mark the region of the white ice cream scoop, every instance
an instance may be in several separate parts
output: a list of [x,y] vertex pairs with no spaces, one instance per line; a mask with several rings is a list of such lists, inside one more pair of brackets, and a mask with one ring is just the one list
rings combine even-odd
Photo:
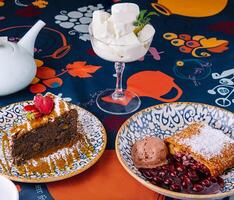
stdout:
[[119,38],[113,40],[113,42],[112,40],[110,44],[113,45],[126,45],[124,46],[131,45],[136,45],[140,44],[140,42],[137,37],[132,31],[131,33],[130,33]]
[[92,27],[92,32],[95,37],[101,40],[104,39],[106,40],[106,43],[110,38],[114,38],[115,36],[115,32],[113,26],[114,25],[110,22],[108,20],[110,16],[110,14],[104,11],[98,10],[93,12]]
[[131,3],[116,3],[118,4],[114,4],[111,8],[111,12],[113,14],[111,15],[120,14],[130,13],[135,16],[135,18],[139,15],[140,11],[139,6],[137,4]]
[[112,25],[111,23],[107,21],[102,24],[92,24],[92,32],[93,34],[96,38],[106,42],[106,43],[110,43],[107,41],[110,41],[114,39],[115,37],[115,32],[113,27],[113,23]]
[[140,12],[138,5],[133,3],[117,3],[119,4],[114,4],[111,8],[111,17],[108,19],[113,23],[115,31],[116,36],[119,37],[123,36],[133,31],[134,29],[134,28],[133,24],[136,20]]
[[108,20],[108,19],[110,16],[111,15],[107,12],[101,10],[97,10],[93,12],[93,16],[92,21],[93,24],[101,24]]
[[142,42],[143,42],[153,37],[155,33],[155,30],[153,26],[149,24],[145,25],[143,29],[138,33],[138,39]]
[[114,29],[116,37],[118,38],[128,34],[132,32],[133,32],[134,28],[133,22],[136,20],[135,16],[129,13],[125,13],[127,14],[120,14],[116,15],[112,14],[108,21],[113,24]]

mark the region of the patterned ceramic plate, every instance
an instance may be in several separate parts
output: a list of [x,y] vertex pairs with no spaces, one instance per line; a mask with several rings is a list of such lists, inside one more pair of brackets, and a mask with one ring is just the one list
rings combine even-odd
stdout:
[[225,186],[221,192],[217,194],[200,195],[179,193],[170,191],[154,185],[147,181],[141,174],[134,165],[131,156],[131,149],[133,144],[138,140],[150,135],[154,135],[162,139],[173,134],[177,131],[181,130],[190,123],[197,121],[204,121],[210,125],[221,130],[230,137],[234,139],[234,114],[223,109],[216,107],[203,104],[193,103],[168,103],[154,106],[141,111],[134,115],[123,124],[118,133],[116,140],[116,150],[118,158],[122,165],[128,172],[132,176],[138,181],[150,189],[167,196],[183,199],[199,199],[218,198],[234,195],[234,168],[231,169],[225,172],[222,177],[225,183]]
[[9,150],[9,140],[8,138],[9,130],[14,123],[21,123],[25,120],[25,116],[22,111],[24,105],[30,102],[22,102],[20,103],[12,104],[6,107],[0,108],[0,173],[8,177],[12,180],[22,182],[33,182],[37,183],[57,181],[71,177],[84,171],[90,167],[100,158],[104,151],[107,141],[105,129],[99,120],[93,115],[87,111],[75,105],[71,106],[76,109],[79,115],[78,120],[82,127],[83,128],[78,127],[78,131],[82,133],[81,139],[75,144],[73,146],[65,147],[54,152],[48,152],[42,157],[29,160],[23,165],[19,167],[13,165]]

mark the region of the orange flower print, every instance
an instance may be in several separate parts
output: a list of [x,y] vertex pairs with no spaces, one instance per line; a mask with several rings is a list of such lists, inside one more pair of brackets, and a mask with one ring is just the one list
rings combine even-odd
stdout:
[[87,65],[86,66],[86,62],[82,61],[78,61],[71,64],[68,64],[66,67],[66,68],[68,72],[71,76],[76,77],[85,78],[92,77],[92,75],[91,74],[97,71],[100,67],[101,66]]
[[62,79],[58,77],[57,78],[56,72],[55,70],[49,67],[45,66],[43,61],[38,59],[35,59],[35,61],[37,68],[37,72],[36,76],[31,83],[30,90],[33,93],[41,93],[45,91],[47,87],[51,88],[55,88],[60,87],[63,83]]
[[45,92],[47,88],[57,88],[62,86],[63,82],[62,78],[60,77],[66,73],[67,73],[74,77],[84,78],[88,78],[93,76],[91,75],[97,71],[97,70],[101,68],[100,66],[90,65],[86,65],[87,62],[83,61],[77,61],[67,65],[66,68],[61,70],[61,73],[57,74],[55,70],[51,67],[45,66],[43,61],[35,58],[35,62],[37,66],[37,71],[36,76],[31,83],[30,87],[29,88],[32,93],[41,93]]

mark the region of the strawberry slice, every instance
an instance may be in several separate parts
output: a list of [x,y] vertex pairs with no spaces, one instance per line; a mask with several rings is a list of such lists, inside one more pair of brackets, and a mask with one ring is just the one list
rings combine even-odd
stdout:
[[42,114],[48,115],[49,114],[52,112],[54,105],[53,97],[52,99],[51,97],[47,95],[48,96],[43,96],[40,94],[39,94],[34,97],[34,104],[38,111]]
[[38,112],[38,109],[34,106],[36,105],[26,105],[25,107],[24,105],[24,110],[28,112]]

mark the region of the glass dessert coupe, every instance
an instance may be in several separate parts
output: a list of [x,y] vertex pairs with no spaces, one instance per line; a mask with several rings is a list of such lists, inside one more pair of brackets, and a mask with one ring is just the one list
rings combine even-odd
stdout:
[[125,67],[125,63],[136,61],[143,57],[147,52],[151,44],[154,35],[148,38],[143,41],[141,41],[137,44],[125,45],[121,45],[109,43],[96,38],[92,33],[92,24],[90,24],[89,29],[90,38],[93,50],[100,57],[105,60],[110,61],[115,63],[114,65],[116,73],[116,89],[108,89],[103,92],[97,96],[96,101],[98,107],[103,111],[110,114],[121,115],[127,114],[131,113],[135,111],[139,108],[141,104],[141,100],[135,93],[125,89],[123,89],[122,84],[122,80],[123,74]]

